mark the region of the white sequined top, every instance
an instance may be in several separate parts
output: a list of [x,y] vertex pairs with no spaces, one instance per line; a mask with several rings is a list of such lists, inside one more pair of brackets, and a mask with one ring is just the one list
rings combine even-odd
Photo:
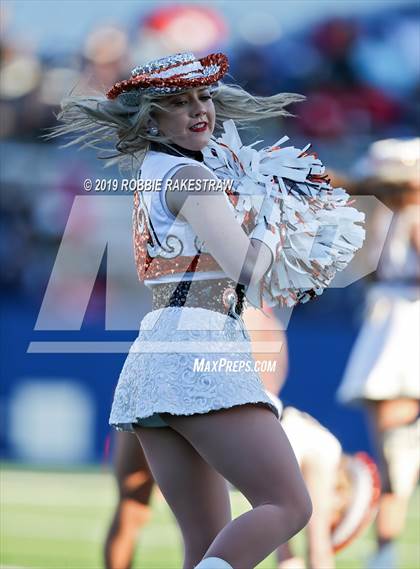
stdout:
[[[140,179],[144,181],[149,180],[161,180],[160,191],[148,191],[136,192],[134,203],[133,221],[134,243],[137,269],[140,278],[148,287],[165,282],[175,282],[181,280],[198,280],[222,278],[226,276],[214,259],[206,250],[189,224],[180,217],[176,218],[169,209],[166,202],[167,182],[180,168],[190,165],[197,165],[210,171],[205,165],[191,158],[182,156],[175,156],[161,152],[149,151],[144,160],[141,168]],[[196,267],[191,272],[191,261],[200,253]]]

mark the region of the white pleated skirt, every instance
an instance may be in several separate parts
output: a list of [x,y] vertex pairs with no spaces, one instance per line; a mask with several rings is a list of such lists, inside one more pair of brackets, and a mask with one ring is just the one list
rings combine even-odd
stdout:
[[259,375],[255,369],[255,362],[251,353],[250,337],[243,324],[242,319],[235,319],[217,312],[201,308],[183,307],[168,307],[149,312],[142,320],[138,336],[130,348],[116,387],[109,422],[118,430],[132,431],[135,424],[152,427],[163,427],[168,426],[159,414],[187,415],[200,414],[250,403],[264,405],[278,417],[278,410],[265,391]]
[[365,400],[387,400],[405,397],[416,399],[420,397],[420,360],[419,356],[420,336],[420,309],[419,290],[413,287],[401,287],[385,285],[376,285],[368,293],[366,318],[352,351],[337,395],[340,402],[349,404],[361,403]]

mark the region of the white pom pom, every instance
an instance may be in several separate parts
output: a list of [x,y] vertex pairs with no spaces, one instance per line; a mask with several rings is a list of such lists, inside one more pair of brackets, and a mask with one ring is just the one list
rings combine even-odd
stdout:
[[258,151],[251,146],[243,146],[233,121],[225,121],[222,138],[210,142],[203,152],[205,164],[213,169],[219,179],[234,179],[233,189],[238,198],[234,208],[237,218],[249,235],[258,225],[266,227],[266,222],[275,230],[275,238],[269,234],[269,245],[276,257],[270,270],[263,278],[263,297],[268,306],[281,305],[292,306],[299,302],[306,302],[311,298],[322,293],[330,283],[337,271],[345,268],[362,245],[365,237],[365,231],[359,223],[364,222],[364,214],[348,204],[349,196],[343,188],[332,188],[325,176],[325,169],[321,161],[313,154],[308,154],[309,144],[302,151],[292,146],[284,147],[279,146],[289,138],[285,136],[274,145]]

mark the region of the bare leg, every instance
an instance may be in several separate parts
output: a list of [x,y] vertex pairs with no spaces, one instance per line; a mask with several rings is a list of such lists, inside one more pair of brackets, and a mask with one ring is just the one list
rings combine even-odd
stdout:
[[[289,539],[305,526],[311,515],[311,502],[290,444],[279,422],[273,413],[266,408],[256,405],[243,405],[229,409],[185,417],[163,414],[164,418],[170,426],[189,442],[204,459],[209,464],[241,491],[254,508],[229,523],[217,534],[206,552],[205,557],[216,557],[225,560],[236,569],[251,569],[264,559],[280,545]],[[185,496],[174,496],[172,487],[169,503],[175,504],[174,513],[180,523],[184,514]],[[163,490],[160,480],[161,472],[168,468],[168,463],[164,461],[154,473],[157,481]],[[214,502],[214,498],[207,492],[207,508]],[[151,447],[151,460],[155,452]]]
[[[264,310],[272,315],[270,318],[255,308],[247,308],[244,313],[243,318],[246,327],[251,339],[252,353],[254,360],[259,362],[261,371],[259,373],[265,388],[276,396],[281,390],[286,379],[288,368],[288,359],[287,340],[281,322],[279,322],[270,309],[264,305]],[[277,344],[276,351],[257,351],[256,346],[263,347],[265,343],[268,346]],[[272,371],[263,371],[268,362],[276,366]]]
[[303,474],[313,501],[314,513],[307,527],[308,550],[309,566],[312,569],[333,569],[335,566],[334,555],[331,542],[330,524],[333,510],[333,500],[338,466],[335,462],[326,460],[322,461],[313,456],[307,459],[307,463],[303,465]]
[[137,544],[138,532],[147,522],[150,516],[149,502],[154,483],[151,473],[146,461],[141,447],[135,435],[131,433],[115,432],[115,440],[114,467],[119,493],[119,497],[116,509],[107,535],[104,549],[105,565],[106,569],[127,569],[131,567],[135,550]]
[[[307,546],[309,565],[310,569],[331,569],[335,567],[334,555],[331,542],[330,524],[332,515],[335,484],[337,477],[337,463],[333,460],[323,460],[315,455],[308,457],[301,467],[313,504],[313,514],[306,529],[307,537]],[[280,546],[277,550],[278,567],[282,569],[297,569],[305,566],[303,559],[294,557],[289,544]]]
[[231,518],[230,502],[227,484],[223,477],[207,464],[190,444],[179,434],[171,428],[153,428],[135,427],[136,433],[142,445],[153,475],[176,518],[182,534],[184,545],[184,569],[192,569],[201,559],[215,537]]
[[399,537],[404,528],[409,500],[409,495],[403,495],[395,490],[392,485],[382,442],[384,433],[389,430],[411,423],[417,417],[419,409],[418,401],[410,399],[400,399],[387,401],[379,401],[370,405],[370,416],[372,429],[379,454],[383,491],[380,502],[376,524],[378,547],[383,546]]

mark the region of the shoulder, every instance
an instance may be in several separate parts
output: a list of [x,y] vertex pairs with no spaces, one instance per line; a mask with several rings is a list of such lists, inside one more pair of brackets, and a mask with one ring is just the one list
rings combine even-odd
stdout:
[[[217,178],[210,169],[206,167],[199,162],[193,161],[193,163],[184,165],[177,169],[171,177],[171,191],[166,192],[166,201],[169,209],[175,216],[178,215],[188,197],[193,197],[198,198],[201,196],[219,194],[221,199],[228,200],[222,188],[214,187],[217,182]],[[190,200],[191,206],[199,206],[201,200]]]

